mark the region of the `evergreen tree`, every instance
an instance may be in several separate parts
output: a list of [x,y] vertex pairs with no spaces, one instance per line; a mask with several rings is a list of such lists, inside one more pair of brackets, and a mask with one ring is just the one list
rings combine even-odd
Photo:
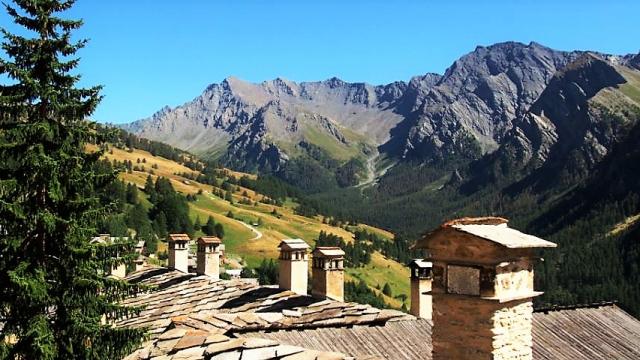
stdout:
[[206,223],[202,228],[202,231],[208,236],[214,236],[216,235],[215,230],[215,225],[216,225],[215,221],[212,216],[209,216]]
[[138,190],[136,185],[131,183],[130,182],[127,186],[126,191],[126,198],[127,202],[131,204],[135,204],[138,203]]
[[[110,322],[117,316],[130,315],[138,310],[119,306],[118,302],[136,292],[137,288],[123,281],[109,278],[100,270],[119,263],[130,263],[133,258],[132,244],[121,242],[105,245],[94,245],[90,243],[100,219],[107,214],[97,194],[116,179],[115,172],[100,172],[96,170],[100,152],[85,153],[85,143],[98,140],[93,124],[85,120],[94,110],[100,99],[100,87],[75,88],[80,77],[69,73],[79,64],[74,55],[87,41],[71,42],[71,32],[81,26],[81,21],[62,19],[57,14],[71,8],[74,0],[14,0],[15,6],[5,5],[6,10],[16,23],[26,28],[34,37],[14,35],[3,29],[5,59],[0,59],[0,75],[11,80],[9,85],[0,85],[0,229],[0,285],[0,317],[3,323],[0,335],[0,357],[10,359],[113,359],[122,357],[138,347],[144,334],[142,329],[115,328]],[[105,315],[107,323],[100,322]]]
[[196,218],[194,222],[194,230],[196,231],[200,231],[202,227],[199,216],[196,216]]
[[383,294],[388,296],[392,296],[392,291],[390,285],[387,283],[385,283],[383,287],[382,292]]
[[150,175],[148,175],[146,179],[144,190],[148,195],[151,195],[152,192],[155,192],[155,187],[152,176]]
[[220,223],[216,223],[215,226],[215,236],[216,236],[221,239],[223,239],[225,235],[224,228],[222,224]]

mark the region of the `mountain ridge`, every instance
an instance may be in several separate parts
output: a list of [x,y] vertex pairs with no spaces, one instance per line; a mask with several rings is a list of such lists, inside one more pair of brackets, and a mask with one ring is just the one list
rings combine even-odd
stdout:
[[[591,53],[609,63],[633,67],[640,63],[639,57],[632,55],[618,56],[582,51],[557,51],[536,43],[505,42],[487,46],[482,46],[456,60],[442,75],[433,73],[415,76],[408,80],[373,86],[364,82],[348,83],[336,77],[314,82],[297,82],[281,78],[251,84],[231,76],[218,83],[209,85],[201,95],[175,108],[164,107],[150,117],[122,126],[127,130],[143,137],[164,142],[206,157],[219,159],[225,164],[242,170],[275,173],[285,171],[291,160],[310,155],[303,144],[312,143],[338,162],[345,163],[352,159],[377,167],[379,163],[415,160],[438,165],[460,158],[464,162],[475,160],[498,149],[515,124],[543,92],[556,73],[584,54]],[[359,181],[371,178],[371,171],[360,170]],[[378,175],[373,171],[374,181]]]

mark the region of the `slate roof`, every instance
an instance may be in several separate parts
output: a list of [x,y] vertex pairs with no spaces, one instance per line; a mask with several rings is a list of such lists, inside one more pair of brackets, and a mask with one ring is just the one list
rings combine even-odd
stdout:
[[[533,318],[533,358],[566,360],[585,359],[640,359],[640,322],[613,304],[608,305],[561,309],[544,312],[535,312]],[[359,326],[339,328],[323,328],[294,331],[283,330],[270,332],[245,333],[243,336],[269,339],[292,345],[328,351],[336,351],[359,357],[365,355],[394,360],[431,359],[431,336],[432,324],[430,320],[419,319],[406,321],[389,322],[381,326]]]
[[199,245],[200,244],[219,244],[221,243],[221,239],[217,237],[213,236],[202,236],[204,237],[199,237],[197,241]]
[[433,267],[433,263],[429,261],[426,261],[422,259],[412,259],[408,264],[409,267],[427,268],[431,268]]
[[[124,304],[147,306],[139,316],[122,320],[116,325],[146,326],[150,328],[152,339],[141,348],[126,360],[209,359],[405,359],[431,359],[431,336],[432,322],[396,311],[376,309],[368,305],[318,299],[269,286],[260,286],[252,279],[222,280],[160,268],[147,268],[128,276],[129,281],[156,286],[155,290],[128,300]],[[534,313],[533,322],[534,359],[640,359],[640,322],[615,305],[606,305],[549,310]]]
[[451,231],[451,230],[468,234],[490,241],[505,247],[514,249],[521,248],[536,248],[557,247],[555,243],[530,235],[508,227],[508,220],[500,217],[477,217],[473,218],[461,218],[448,221],[437,228],[423,235],[411,248],[422,249],[428,248],[428,243],[430,239],[440,235],[449,236],[450,232],[441,233],[444,231]]
[[197,329],[182,325],[178,323],[174,328],[165,332],[158,338],[144,344],[141,348],[128,356],[123,360],[146,360],[150,359],[167,360],[187,359],[191,360],[210,359],[251,359],[255,360],[266,359],[300,360],[305,359],[313,360],[320,359],[353,359],[353,357],[340,353],[314,350],[283,344],[274,340],[255,338],[234,338],[218,334],[212,334],[205,330]]
[[254,279],[216,280],[204,275],[188,274],[164,268],[149,268],[134,273],[127,277],[130,282],[156,286],[155,290],[124,301],[125,305],[137,306],[141,305],[146,307],[138,316],[120,320],[117,325],[149,327],[152,338],[157,337],[171,326],[172,318],[185,317],[195,322],[206,323],[209,331],[220,334],[231,333],[238,331],[254,331],[272,329],[295,329],[318,327],[381,323],[393,320],[410,319],[415,318],[399,311],[378,309],[367,305],[319,299],[270,286],[259,286]]
[[467,225],[456,224],[450,226],[457,230],[480,237],[487,240],[494,242],[509,248],[535,248],[556,247],[556,244],[528,234],[523,233],[517,230],[508,227],[506,223],[495,225],[473,224]]

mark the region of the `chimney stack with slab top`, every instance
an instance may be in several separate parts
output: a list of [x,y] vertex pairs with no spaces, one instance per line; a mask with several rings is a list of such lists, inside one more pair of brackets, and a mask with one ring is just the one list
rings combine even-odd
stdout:
[[197,244],[198,247],[197,252],[197,257],[196,272],[200,275],[206,275],[217,280],[220,278],[220,253],[219,248],[221,244],[221,240],[217,237],[212,236],[198,237]]
[[313,259],[312,267],[313,271],[312,288],[312,296],[321,297],[340,301],[344,301],[344,251],[337,247],[316,247],[312,253]]
[[506,219],[488,217],[456,219],[445,223],[419,240],[414,248],[427,250],[430,255],[428,259],[433,265],[432,297],[433,309],[432,359],[532,359],[532,299],[542,293],[533,290],[533,263],[537,260],[535,249],[555,247],[554,243],[508,228]]
[[188,274],[188,244],[191,240],[187,234],[168,234],[168,267]]
[[411,300],[410,313],[415,316],[421,318],[428,319],[432,319],[432,298],[430,294],[432,284],[432,263],[421,259],[414,259],[409,264],[410,272]]
[[308,279],[308,244],[301,239],[288,239],[282,241],[278,247],[280,249],[279,264],[279,288],[289,290],[301,295],[307,295]]

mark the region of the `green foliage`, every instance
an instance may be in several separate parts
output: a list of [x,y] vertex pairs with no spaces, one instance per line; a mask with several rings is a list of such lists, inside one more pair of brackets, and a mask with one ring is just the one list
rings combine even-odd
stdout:
[[259,267],[254,270],[254,272],[257,276],[258,280],[261,285],[271,285],[278,284],[278,268],[275,262],[271,258],[267,263],[266,259],[263,259]]
[[355,302],[365,304],[369,304],[375,307],[380,308],[384,308],[388,307],[385,302],[381,295],[376,295],[376,293],[368,287],[366,283],[362,280],[355,282],[347,281],[344,285],[345,297],[345,301],[350,302]]
[[362,177],[365,170],[365,166],[363,162],[357,158],[353,158],[338,168],[335,173],[336,181],[340,187],[345,187],[357,185]]
[[385,283],[383,287],[382,292],[383,294],[388,296],[392,296],[392,290],[388,283]]
[[317,240],[316,241],[316,246],[336,246],[341,248],[345,253],[345,260],[346,266],[353,267],[361,267],[371,262],[371,254],[374,249],[368,244],[356,238],[354,242],[348,244],[339,236],[321,231]]
[[157,225],[156,232],[160,234],[160,230],[163,233],[186,233],[192,236],[194,232],[193,225],[189,217],[189,207],[186,198],[175,191],[170,181],[165,178],[159,177],[156,181],[152,195],[150,199],[153,205],[150,211],[149,215],[152,220],[156,221]]
[[216,223],[212,216],[209,216],[205,225],[203,226],[202,227],[202,231],[205,235],[210,236],[215,236],[216,234],[216,228],[215,230]]
[[225,233],[223,225],[220,223],[216,223],[215,226],[215,236],[219,237],[217,238],[223,239],[225,235]]
[[[6,10],[15,22],[26,28],[33,38],[15,35],[3,29],[4,40],[2,47],[8,58],[0,59],[0,75],[13,81],[7,85],[0,85],[0,230],[0,281],[2,288],[0,295],[0,317],[3,322],[0,339],[14,338],[16,342],[0,341],[0,355],[7,359],[110,359],[121,358],[139,346],[144,334],[144,329],[115,328],[109,323],[117,317],[136,314],[139,309],[121,307],[117,302],[139,291],[134,285],[105,276],[103,269],[120,263],[131,263],[134,255],[131,242],[100,245],[90,244],[90,238],[95,235],[99,220],[109,213],[102,203],[99,194],[113,184],[117,173],[106,170],[98,161],[100,153],[86,154],[84,146],[88,141],[100,141],[93,124],[85,120],[94,110],[100,99],[100,87],[82,89],[74,87],[81,77],[68,73],[79,65],[74,55],[87,41],[71,42],[72,31],[80,27],[82,22],[60,18],[57,14],[71,8],[74,1],[37,1],[15,0],[15,6],[6,5]],[[105,315],[107,324],[100,322]]]

